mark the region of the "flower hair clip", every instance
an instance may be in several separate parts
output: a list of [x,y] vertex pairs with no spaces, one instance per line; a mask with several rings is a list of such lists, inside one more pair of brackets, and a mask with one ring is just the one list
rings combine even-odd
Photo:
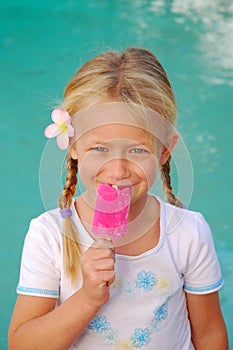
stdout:
[[60,149],[63,150],[67,149],[69,145],[69,137],[73,137],[74,135],[74,129],[72,125],[71,124],[71,118],[68,112],[62,110],[58,108],[57,108],[52,111],[51,117],[54,123],[47,126],[44,132],[45,137],[50,138],[56,137],[57,144]]

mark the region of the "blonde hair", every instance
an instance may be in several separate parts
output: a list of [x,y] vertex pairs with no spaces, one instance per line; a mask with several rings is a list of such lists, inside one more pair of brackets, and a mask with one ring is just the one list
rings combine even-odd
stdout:
[[[170,123],[174,126],[176,119],[176,104],[174,95],[169,81],[165,71],[160,63],[152,53],[144,49],[131,47],[121,53],[115,52],[105,52],[93,58],[82,66],[68,84],[64,93],[64,101],[61,107],[69,112],[71,116],[93,103],[93,100],[102,97],[108,97],[113,101],[129,103],[134,103],[148,107],[159,113]],[[66,272],[74,281],[79,270],[81,251],[78,241],[78,236],[71,219],[67,217],[64,221],[63,233],[64,241],[64,259]],[[59,205],[61,209],[70,207],[76,190],[78,162],[68,153],[66,158],[67,162],[67,174],[63,192],[60,194]],[[171,156],[163,166],[162,164],[160,169],[164,192],[169,203],[177,206],[181,206],[181,202],[177,199],[173,193],[170,175],[170,164]]]

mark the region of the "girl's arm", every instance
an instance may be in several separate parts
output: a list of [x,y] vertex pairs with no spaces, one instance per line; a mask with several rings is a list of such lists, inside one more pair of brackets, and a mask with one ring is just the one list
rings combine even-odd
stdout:
[[56,299],[19,295],[17,299],[9,331],[9,350],[49,349],[64,350],[69,348],[77,337],[83,330],[98,309],[92,305],[90,305],[80,290],[64,303],[57,308],[55,308]]
[[82,333],[85,328],[101,306],[107,302],[109,298],[109,286],[114,280],[114,253],[110,248],[104,247],[96,247],[95,244],[87,250],[83,256],[82,261],[83,284],[81,289],[55,309],[56,299],[32,296],[19,295],[15,307],[9,331],[9,350],[35,350],[39,349],[48,350],[68,350],[78,336]]
[[196,350],[227,350],[229,349],[227,332],[224,320],[222,314],[219,299],[218,292],[208,294],[204,295],[198,295],[187,293],[186,292],[186,296],[189,318],[191,326],[192,341]]

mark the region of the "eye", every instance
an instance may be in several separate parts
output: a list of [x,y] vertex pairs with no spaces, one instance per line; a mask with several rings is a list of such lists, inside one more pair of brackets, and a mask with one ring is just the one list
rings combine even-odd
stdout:
[[136,153],[137,154],[145,153],[149,152],[145,149],[141,148],[134,148],[130,150],[130,153]]
[[106,152],[107,150],[107,148],[100,146],[92,148],[92,150],[100,152]]

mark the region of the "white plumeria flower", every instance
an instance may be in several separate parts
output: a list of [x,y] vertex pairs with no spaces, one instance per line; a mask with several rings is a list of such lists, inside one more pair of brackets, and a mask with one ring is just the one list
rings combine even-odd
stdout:
[[47,138],[51,138],[56,137],[58,147],[62,150],[64,150],[68,148],[69,144],[69,137],[73,137],[74,135],[74,129],[72,125],[71,124],[71,118],[68,112],[62,110],[58,108],[57,108],[52,111],[51,117],[54,123],[47,126],[45,130],[44,129],[44,134]]

